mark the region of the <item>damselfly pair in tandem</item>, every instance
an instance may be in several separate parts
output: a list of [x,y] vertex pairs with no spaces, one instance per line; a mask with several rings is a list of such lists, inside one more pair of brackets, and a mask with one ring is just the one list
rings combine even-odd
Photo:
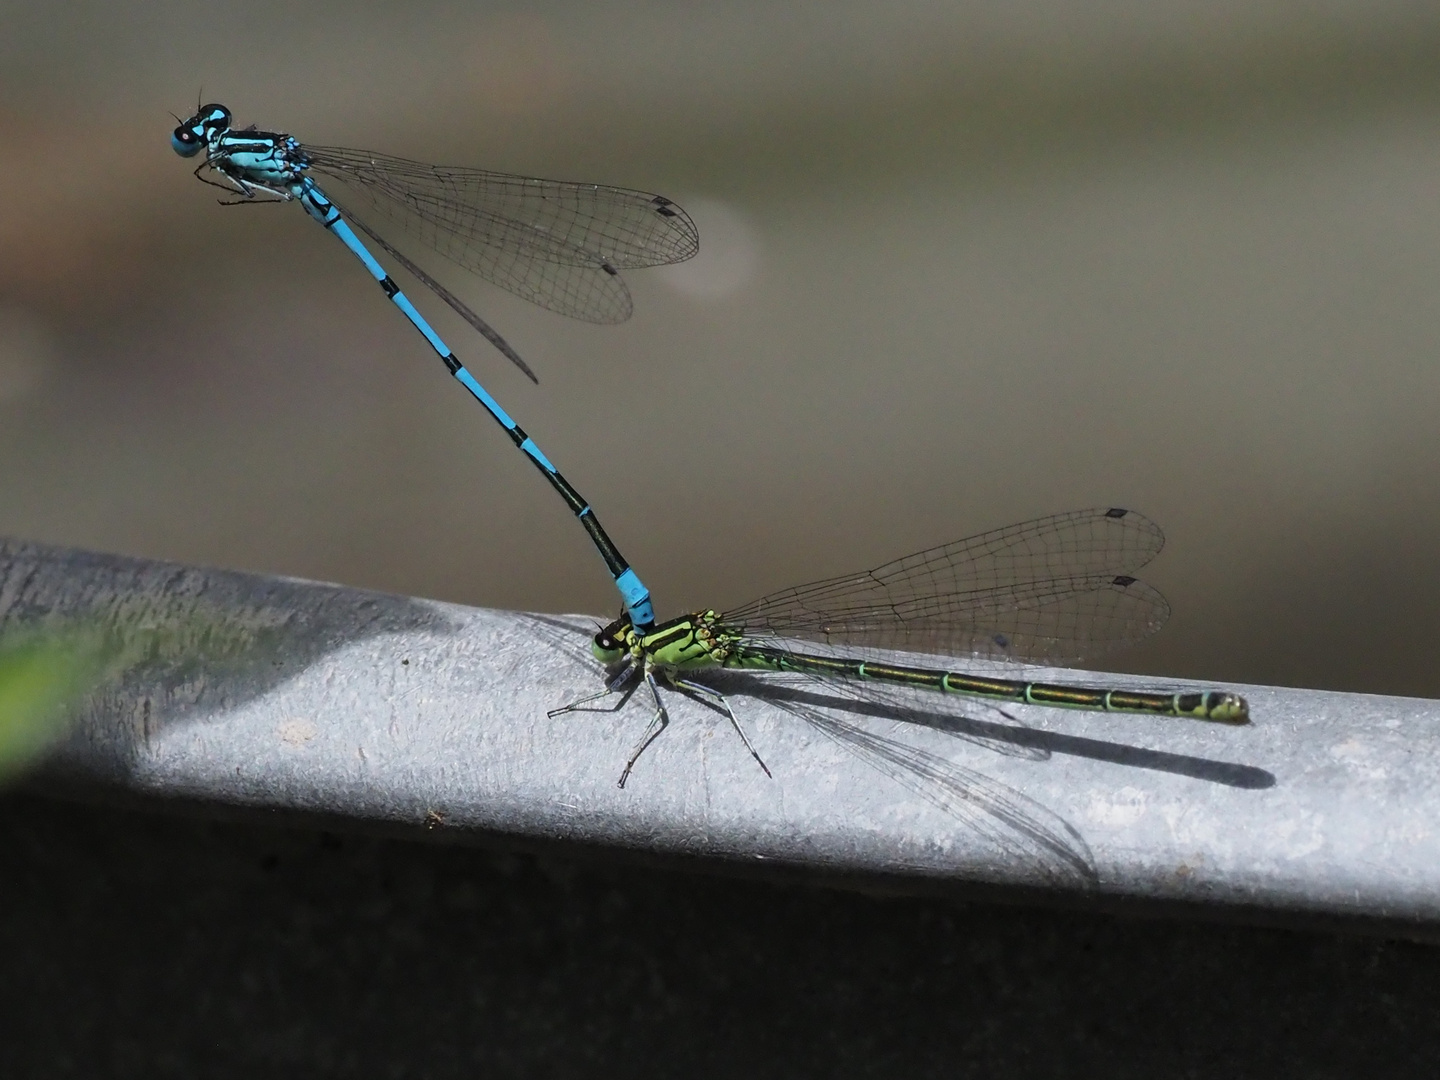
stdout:
[[[724,696],[691,676],[715,668],[794,673],[830,681],[916,688],[992,701],[1239,723],[1248,721],[1248,705],[1239,695],[1217,690],[1164,692],[1034,681],[957,672],[944,663],[917,665],[896,659],[897,652],[1063,665],[1134,643],[1159,629],[1170,610],[1159,593],[1133,576],[1164,545],[1160,528],[1135,512],[1108,507],[1054,515],[933,548],[865,572],[791,588],[726,613],[699,610],[656,625],[650,593],[603,529],[588,503],[451,351],[350,227],[356,227],[534,380],[524,360],[488,323],[353,212],[357,204],[468,271],[553,311],[595,322],[618,322],[629,316],[632,302],[619,271],[683,261],[698,251],[698,231],[685,211],[665,197],[613,186],[544,180],[470,168],[433,166],[368,151],[304,145],[285,133],[233,128],[231,110],[216,104],[202,107],[173,131],[172,146],[183,158],[205,154],[196,176],[233,193],[230,202],[294,201],[350,249],[460,382],[496,420],[580,519],[622,595],[623,615],[594,635],[593,655],[611,669],[602,691],[550,713],[558,716],[633,685],[647,685],[655,706],[651,723],[625,765],[619,784],[669,721],[659,683],[717,703],[760,766],[769,772]],[[317,176],[341,190],[344,203],[319,186]]]

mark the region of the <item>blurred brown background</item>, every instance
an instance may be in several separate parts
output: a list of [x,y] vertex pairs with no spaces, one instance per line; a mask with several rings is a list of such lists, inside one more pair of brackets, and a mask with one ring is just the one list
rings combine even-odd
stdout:
[[428,160],[643,187],[679,199],[701,226],[702,254],[685,268],[630,273],[637,315],[618,329],[574,324],[455,274],[445,278],[507,335],[542,378],[535,389],[447,311],[411,289],[443,334],[590,501],[667,613],[751,596],[1032,516],[1107,502],[1140,509],[1166,526],[1170,546],[1146,573],[1176,610],[1161,638],[1119,662],[1160,674],[1434,695],[1440,525],[1433,478],[1440,371],[1440,10],[1432,3],[1319,2],[737,3],[99,3],[4,5],[0,72],[0,535],[318,578],[475,604],[608,614],[618,601],[589,543],[563,507],[340,247],[293,207],[221,208],[169,148],[169,131],[201,98],[309,142],[365,146]]

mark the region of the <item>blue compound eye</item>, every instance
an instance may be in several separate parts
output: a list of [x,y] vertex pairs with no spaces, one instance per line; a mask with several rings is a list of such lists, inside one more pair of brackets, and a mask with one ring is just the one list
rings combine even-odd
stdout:
[[177,154],[183,157],[193,157],[201,150],[204,144],[200,137],[189,127],[183,125],[176,128],[172,134],[172,147]]

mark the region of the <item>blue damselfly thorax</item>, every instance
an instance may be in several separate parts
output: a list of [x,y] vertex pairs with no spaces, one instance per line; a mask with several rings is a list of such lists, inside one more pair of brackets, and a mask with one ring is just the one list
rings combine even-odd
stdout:
[[[233,190],[245,199],[253,199],[259,192],[284,202],[303,197],[315,186],[305,182],[304,173],[310,162],[299,142],[286,133],[262,131],[252,126],[238,130],[232,127],[232,114],[224,105],[213,104],[202,107],[196,115],[180,124],[172,134],[172,147],[180,156],[190,158],[205,150],[206,159],[196,170],[197,177],[224,189]],[[220,174],[224,182],[207,179],[202,173],[207,170]],[[316,209],[307,204],[307,209],[316,217]]]

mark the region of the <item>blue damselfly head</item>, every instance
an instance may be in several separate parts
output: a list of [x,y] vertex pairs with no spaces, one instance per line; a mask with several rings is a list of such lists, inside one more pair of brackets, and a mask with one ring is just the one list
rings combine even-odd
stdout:
[[224,105],[210,104],[202,107],[194,116],[180,124],[172,134],[172,147],[177,154],[183,157],[193,157],[206,145],[213,134],[230,130],[232,114]]

